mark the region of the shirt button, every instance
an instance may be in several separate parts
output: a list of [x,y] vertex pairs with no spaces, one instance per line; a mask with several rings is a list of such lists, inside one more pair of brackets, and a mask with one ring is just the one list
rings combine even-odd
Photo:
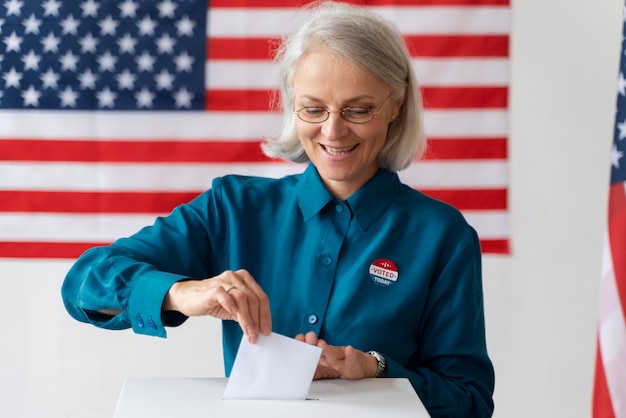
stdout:
[[310,324],[314,324],[318,321],[318,317],[315,315],[310,315],[308,319],[308,321]]
[[152,319],[150,319],[149,322],[149,327],[154,330],[156,330],[157,326],[156,325]]
[[139,315],[136,320],[137,325],[139,328],[143,328],[144,326],[144,322],[143,320]]
[[330,256],[326,255],[327,256],[323,256],[322,260],[321,260],[323,264],[327,266],[331,264],[332,264],[332,258]]
[[336,204],[336,211],[339,213],[343,212],[344,209],[342,205],[338,204],[337,206]]

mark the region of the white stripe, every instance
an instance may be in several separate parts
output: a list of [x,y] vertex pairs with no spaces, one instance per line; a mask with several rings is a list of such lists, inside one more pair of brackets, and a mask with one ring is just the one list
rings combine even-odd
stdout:
[[612,259],[610,244],[607,237],[605,237],[600,288],[599,315],[599,342],[605,374],[614,411],[616,417],[626,417],[626,323],[624,317],[624,310],[619,299]]
[[506,239],[510,236],[509,225],[510,222],[509,215],[505,210],[497,211],[473,211],[464,211],[463,214],[470,225],[472,225],[481,239]]
[[117,214],[95,215],[80,214],[6,213],[1,213],[0,218],[0,229],[2,233],[2,240],[11,241],[67,242],[111,242],[118,238],[124,237],[136,232],[142,227],[153,223],[157,215]]
[[[153,224],[157,215],[101,214],[95,215],[83,214],[0,213],[0,229],[2,233],[2,240],[22,242],[27,241],[52,242],[111,242],[118,238],[129,236],[145,226]],[[507,238],[508,230],[506,226],[508,216],[504,213],[486,212],[482,213],[478,212],[467,215],[467,220],[477,231],[482,239],[500,239]],[[493,226],[502,225],[504,229],[499,230]]]
[[[114,140],[138,140],[153,141],[179,139],[193,141],[222,140],[261,140],[273,136],[279,128],[280,115],[266,112],[87,112],[20,110],[2,110],[0,114],[0,139],[57,139],[90,141],[99,139]],[[485,110],[426,110],[424,115],[426,132],[430,138],[443,137],[501,137],[508,136],[508,111],[487,109]]]
[[[209,164],[159,164],[155,163],[133,164],[112,164],[24,162],[0,162],[0,190],[85,191],[202,191],[210,187],[213,178],[229,174],[254,175],[268,177],[277,177],[302,172],[305,166],[301,164],[281,163]],[[465,162],[453,161],[435,161],[429,160],[416,163],[399,174],[403,181],[419,189],[436,188],[440,189],[473,188],[506,188],[508,176],[508,166],[506,161]]]
[[[509,82],[509,62],[508,58],[456,59],[418,59],[412,61],[421,87],[436,86],[489,86],[506,87]],[[205,81],[207,89],[232,89],[236,90],[257,89],[277,89],[277,68],[275,63],[268,61],[229,60],[211,60],[205,67]]]
[[[402,33],[414,35],[425,34],[508,34],[510,27],[510,11],[508,7],[402,7],[372,7],[373,10],[396,25]],[[272,8],[248,9],[211,8],[208,14],[207,35],[213,37],[278,37],[289,31],[290,27],[297,27],[298,23],[294,18],[296,9]]]

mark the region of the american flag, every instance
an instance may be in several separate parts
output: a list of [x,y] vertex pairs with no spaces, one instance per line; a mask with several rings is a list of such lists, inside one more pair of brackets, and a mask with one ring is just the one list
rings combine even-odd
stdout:
[[[611,173],[609,195],[607,231],[604,247],[600,287],[598,331],[595,375],[592,412],[593,418],[626,418],[626,204],[626,52],[626,39],[623,36],[619,74],[617,85],[617,110],[613,144],[611,154]],[[626,35],[626,8],[625,6],[623,33]]]
[[[276,133],[281,116],[269,106],[271,94],[277,87],[271,47],[290,26],[291,17],[304,0],[106,0],[46,1],[0,0],[0,257],[74,258],[87,248],[128,235],[208,188],[213,177],[233,173],[275,177],[303,171],[303,166],[268,159],[260,152],[260,142]],[[425,97],[425,124],[430,146],[426,157],[400,173],[402,180],[420,190],[457,206],[477,230],[485,253],[509,253],[508,170],[507,163],[510,0],[376,0],[362,2],[396,24],[406,38]]]

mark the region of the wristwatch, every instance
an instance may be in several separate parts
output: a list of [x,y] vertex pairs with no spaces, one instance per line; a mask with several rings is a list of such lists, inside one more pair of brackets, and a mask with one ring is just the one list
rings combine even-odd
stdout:
[[369,351],[368,354],[369,354],[375,358],[377,362],[377,369],[375,377],[378,378],[386,377],[387,375],[387,363],[385,358],[381,354],[376,351]]

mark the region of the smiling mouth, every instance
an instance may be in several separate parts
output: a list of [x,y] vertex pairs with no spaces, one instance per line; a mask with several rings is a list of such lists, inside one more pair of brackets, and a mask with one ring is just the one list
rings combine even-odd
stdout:
[[335,148],[320,144],[327,153],[331,155],[337,155],[335,156],[347,154],[357,148],[359,144],[354,145],[349,147]]

